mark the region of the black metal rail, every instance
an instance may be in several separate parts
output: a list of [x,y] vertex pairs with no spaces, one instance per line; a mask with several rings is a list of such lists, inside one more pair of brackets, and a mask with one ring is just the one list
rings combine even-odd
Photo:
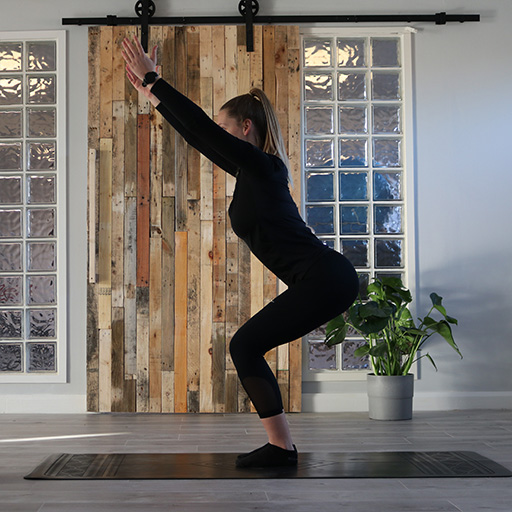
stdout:
[[[259,8],[257,0],[240,0],[239,7],[240,16],[226,16],[158,17],[154,16],[156,9],[153,0],[138,0],[135,7],[137,17],[118,17],[114,15],[108,15],[104,17],[80,18],[62,18],[62,25],[106,25],[110,26],[125,25],[141,25],[141,40],[143,47],[147,50],[149,30],[149,25],[213,25],[217,24],[230,25],[237,25],[244,24],[246,28],[247,51],[253,51],[253,24],[269,24],[352,23],[411,23],[415,22],[432,23],[439,25],[456,22],[480,22],[480,14],[449,14],[442,12],[431,14],[401,14],[379,15],[279,15],[261,16],[257,15]],[[246,8],[250,2],[250,8]]]

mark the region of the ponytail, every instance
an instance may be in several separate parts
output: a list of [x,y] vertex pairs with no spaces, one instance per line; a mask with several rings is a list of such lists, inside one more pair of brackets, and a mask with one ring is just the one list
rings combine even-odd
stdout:
[[249,93],[231,99],[222,106],[221,110],[226,109],[230,117],[233,117],[242,123],[245,119],[251,119],[256,129],[258,146],[265,152],[279,157],[283,162],[288,170],[288,180],[293,185],[292,179],[289,169],[289,162],[284,141],[276,113],[270,101],[264,91],[258,88],[252,88]]

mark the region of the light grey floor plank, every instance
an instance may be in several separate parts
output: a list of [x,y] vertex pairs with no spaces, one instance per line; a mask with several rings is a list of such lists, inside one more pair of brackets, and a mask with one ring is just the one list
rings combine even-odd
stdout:
[[[114,481],[27,481],[22,478],[52,453],[242,452],[267,442],[255,415],[174,415],[84,414],[80,415],[0,415],[0,512],[158,512],[163,511],[204,512],[293,512],[332,511],[367,512],[371,510],[382,512],[512,512],[512,478],[502,478],[367,480],[361,479],[305,480]],[[512,469],[512,411],[452,411],[415,413],[413,420],[404,422],[378,422],[369,420],[365,413],[329,414],[290,414],[290,423],[299,452],[417,451],[456,450],[475,451]]]

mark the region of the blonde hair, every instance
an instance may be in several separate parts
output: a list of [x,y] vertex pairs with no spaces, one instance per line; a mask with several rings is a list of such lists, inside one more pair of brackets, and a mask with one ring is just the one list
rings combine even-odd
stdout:
[[276,112],[264,91],[258,88],[252,88],[249,93],[232,98],[221,107],[221,110],[226,110],[229,116],[237,119],[240,123],[247,119],[251,120],[256,129],[256,137],[259,148],[265,152],[279,157],[285,165],[288,171],[288,180],[293,185],[289,167],[289,161],[284,140],[282,134]]

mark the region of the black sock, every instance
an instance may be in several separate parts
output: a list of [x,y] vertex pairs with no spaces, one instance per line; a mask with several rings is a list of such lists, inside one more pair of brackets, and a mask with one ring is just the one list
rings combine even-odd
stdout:
[[290,466],[297,466],[298,457],[297,450],[294,444],[294,450],[286,450],[277,446],[267,443],[267,444],[249,453],[238,456],[236,462],[236,466],[240,468],[251,467],[267,467]]

